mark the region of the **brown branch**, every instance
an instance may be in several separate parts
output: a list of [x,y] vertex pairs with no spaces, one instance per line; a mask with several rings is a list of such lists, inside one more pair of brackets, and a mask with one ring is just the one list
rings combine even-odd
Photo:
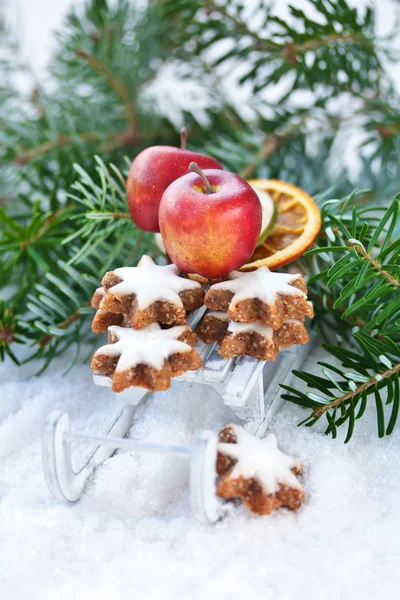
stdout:
[[259,151],[255,154],[253,162],[248,165],[240,172],[240,176],[245,179],[251,176],[258,166],[261,160],[269,158],[275,151],[279,147],[285,142],[286,136],[275,135],[266,138],[265,142]]
[[362,42],[366,40],[357,33],[338,33],[336,34],[330,34],[323,38],[310,40],[296,45],[296,49],[301,52],[305,52],[309,50],[319,49],[321,47],[325,47],[332,44],[338,42],[358,41]]
[[20,241],[20,248],[24,249],[33,244],[45,235],[50,228],[55,219],[59,217],[62,214],[68,211],[71,207],[65,207],[58,210],[53,213],[47,217],[44,221],[42,226],[37,233],[30,238],[26,240]]
[[308,115],[303,115],[299,120],[299,122],[290,127],[286,132],[280,135],[279,134],[268,136],[260,149],[255,155],[253,161],[240,172],[240,176],[245,179],[251,176],[258,166],[261,160],[269,158],[272,154],[290,138],[293,134],[297,132],[304,123]]
[[359,243],[355,242],[348,241],[348,245],[353,248],[355,248],[358,253],[366,260],[384,277],[395,287],[400,287],[400,282],[395,279],[392,275],[382,268],[382,267]]
[[92,218],[96,215],[99,215],[99,218],[106,219],[115,219],[113,220],[124,219],[131,220],[131,216],[129,213],[119,212],[104,212],[96,210],[91,210],[93,211],[87,211],[86,214],[87,218]]
[[366,42],[365,38],[360,36],[358,33],[345,33],[341,34],[331,34],[319,39],[312,39],[302,43],[297,44],[292,41],[289,41],[285,43],[283,54],[287,57],[290,64],[295,65],[297,62],[298,55],[299,53],[303,54],[310,50],[316,50],[320,48],[328,46],[335,43],[352,41],[364,43]]
[[396,135],[400,134],[400,127],[398,126],[390,125],[392,126],[385,125],[381,125],[376,127],[375,131],[379,135],[384,138],[391,138]]
[[14,342],[15,341],[14,332],[11,327],[5,326],[4,327],[0,329],[0,345],[5,346]]
[[110,85],[115,91],[124,103],[125,109],[129,130],[133,132],[136,131],[137,125],[137,120],[135,108],[130,99],[128,91],[111,69],[99,59],[92,55],[87,54],[84,50],[79,49],[76,51],[76,55],[86,60],[94,70],[103,75]]
[[[14,159],[14,163],[22,166],[34,159],[44,155],[58,148],[83,141],[88,143],[97,141],[101,139],[104,135],[93,132],[85,132],[80,134],[76,134],[72,136],[60,133],[54,141],[49,140],[38,146],[30,149],[22,149],[20,154]],[[106,140],[100,150],[108,152],[116,148],[128,146],[136,143],[144,139],[144,135],[125,130],[126,131],[113,132],[107,135]]]
[[255,43],[255,47],[258,49],[264,49],[277,50],[281,46],[277,43],[260,37],[257,32],[250,29],[245,22],[240,19],[235,15],[228,12],[225,5],[220,5],[211,0],[206,0],[205,7],[208,13],[215,12],[232,22],[239,31],[244,35],[252,37]]
[[99,134],[92,132],[88,132],[72,136],[66,135],[62,133],[58,134],[56,140],[49,140],[38,146],[30,149],[22,150],[23,152],[14,159],[15,164],[22,165],[57,148],[76,142],[78,139],[89,142],[96,141],[100,138]]
[[320,417],[327,411],[338,406],[344,402],[352,399],[356,396],[363,393],[365,391],[374,386],[381,381],[386,379],[400,372],[400,363],[392,368],[380,373],[379,378],[375,377],[359,386],[355,391],[349,392],[337,398],[331,402],[315,410],[313,415]]
[[[298,53],[304,53],[310,50],[316,50],[322,47],[325,47],[338,42],[352,42],[368,43],[367,39],[358,33],[339,33],[331,34],[319,39],[312,39],[296,45],[292,40],[285,43],[283,49],[283,54],[287,57],[290,64],[296,65]],[[263,38],[255,31],[250,29],[247,24],[235,15],[230,13],[224,5],[220,5],[211,0],[206,1],[207,12],[214,12],[218,13],[225,18],[231,21],[242,34],[252,37],[255,43],[254,47],[259,50],[264,49],[275,51],[280,51],[282,47],[280,43]]]
[[[78,309],[64,321],[56,326],[60,329],[65,329],[74,322],[85,315],[79,312],[80,309]],[[49,343],[53,339],[54,335],[46,334],[39,340],[39,347],[43,347]],[[90,305],[90,302],[82,307],[83,308]]]
[[[309,112],[301,116],[298,122],[290,127],[285,133],[272,135],[267,137],[264,144],[254,157],[254,161],[247,166],[241,171],[240,175],[244,178],[251,176],[258,166],[260,160],[268,158],[280,147],[295,133],[302,127],[309,117]],[[331,118],[328,124],[312,131],[313,134],[323,133],[330,130],[334,127],[338,128],[343,123],[353,118],[353,115],[350,116]]]
[[[136,240],[131,252],[130,253],[126,259],[125,262],[126,265],[130,265],[129,264],[131,260],[136,254],[138,248],[142,240],[143,236],[143,231],[139,230],[137,235]],[[130,219],[130,214],[129,217]]]
[[131,219],[131,215],[128,213],[116,212],[111,214],[111,218],[116,219]]

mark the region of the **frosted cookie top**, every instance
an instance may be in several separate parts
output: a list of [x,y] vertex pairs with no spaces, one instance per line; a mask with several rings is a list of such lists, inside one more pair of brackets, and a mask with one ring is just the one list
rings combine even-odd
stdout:
[[158,370],[162,369],[165,361],[173,354],[192,351],[192,347],[188,344],[177,339],[187,330],[187,326],[176,326],[169,329],[162,330],[158,324],[154,323],[140,330],[138,330],[116,326],[109,326],[108,331],[119,340],[114,343],[105,345],[97,350],[96,355],[116,356],[120,356],[116,369],[116,373],[134,367],[139,364],[145,364],[153,367]]
[[271,327],[264,325],[260,323],[243,323],[231,321],[230,320],[228,328],[228,332],[235,334],[248,332],[250,333],[254,332],[260,334],[258,335],[268,338],[273,338],[274,331]]
[[99,296],[104,297],[105,293],[105,289],[103,287],[100,287],[96,288],[96,289],[94,293]]
[[273,304],[276,300],[278,294],[297,296],[305,299],[307,294],[290,284],[296,280],[301,279],[301,275],[295,274],[273,273],[265,265],[254,271],[244,273],[237,271],[232,271],[229,276],[229,281],[218,283],[211,286],[210,291],[227,290],[234,293],[230,306],[231,310],[239,301],[256,298],[268,304]]
[[281,483],[292,488],[303,489],[292,471],[293,468],[300,471],[301,467],[299,460],[288,455],[279,450],[275,435],[271,433],[264,438],[260,439],[251,435],[238,425],[228,425],[233,431],[236,438],[236,443],[218,443],[218,450],[223,454],[237,460],[229,475],[229,479],[235,480],[241,477],[248,479],[253,478],[257,479],[266,491],[271,494],[278,492]]
[[208,311],[205,316],[208,317],[212,317],[216,318],[220,320],[224,320],[224,321],[228,320],[228,316],[226,312],[220,311]]
[[139,309],[146,308],[156,301],[168,301],[178,306],[183,307],[183,305],[178,293],[188,290],[201,288],[200,283],[184,278],[179,276],[179,270],[174,264],[162,266],[156,265],[150,256],[143,255],[137,267],[124,267],[115,269],[113,273],[122,280],[108,290],[114,294],[130,295],[135,294]]
[[[209,311],[206,316],[211,316],[218,319],[222,321],[229,321],[228,327],[227,331],[234,334],[243,333],[250,333],[254,332],[264,337],[268,338],[272,338],[274,334],[274,330],[270,327],[266,325],[257,322],[249,323],[245,323],[237,322],[230,320],[226,312],[220,311]],[[293,323],[301,325],[303,324],[297,319],[286,319],[283,325]]]

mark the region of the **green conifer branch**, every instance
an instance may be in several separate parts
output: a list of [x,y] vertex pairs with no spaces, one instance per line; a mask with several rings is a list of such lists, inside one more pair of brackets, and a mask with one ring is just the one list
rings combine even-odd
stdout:
[[[398,390],[400,378],[400,299],[398,291],[400,284],[400,245],[399,234],[400,194],[396,197],[386,211],[374,211],[372,207],[359,206],[354,195],[339,201],[332,201],[322,205],[323,231],[327,235],[321,235],[317,246],[305,255],[311,262],[305,267],[312,276],[309,282],[310,296],[316,295],[324,308],[315,303],[317,326],[330,322],[332,339],[334,330],[342,332],[337,336],[336,345],[332,342],[324,346],[330,355],[341,362],[341,367],[327,363],[320,363],[323,376],[314,376],[304,372],[295,372],[296,376],[307,383],[308,387],[314,390],[305,394],[293,386],[281,386],[291,393],[283,395],[284,399],[290,400],[313,411],[302,423],[313,425],[323,416],[327,418],[328,431],[336,438],[338,428],[346,423],[348,428],[345,442],[350,441],[354,431],[355,422],[364,412],[369,396],[373,395],[376,403],[379,436],[392,433],[397,421],[400,398]],[[387,426],[381,391],[386,392],[390,414]],[[359,404],[359,413],[355,416],[355,410]],[[347,339],[344,344],[343,332]]]

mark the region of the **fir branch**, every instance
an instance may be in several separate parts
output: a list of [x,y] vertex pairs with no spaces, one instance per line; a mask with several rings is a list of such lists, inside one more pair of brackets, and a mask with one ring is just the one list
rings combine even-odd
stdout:
[[53,151],[61,148],[65,146],[70,146],[76,144],[102,142],[99,149],[104,153],[108,153],[119,148],[123,148],[144,142],[146,138],[145,134],[138,133],[131,129],[127,129],[115,132],[111,132],[105,135],[93,132],[83,132],[72,136],[61,133],[58,134],[55,141],[49,140],[38,146],[33,148],[19,150],[21,151],[14,159],[16,165],[22,166],[31,161],[41,157]]
[[[73,204],[68,206],[69,216],[76,225],[75,229],[65,230],[51,270],[45,270],[43,279],[33,290],[25,289],[23,296],[28,314],[18,321],[18,329],[21,333],[21,340],[30,341],[35,350],[29,359],[43,359],[45,367],[55,357],[73,344],[80,346],[81,340],[85,338],[90,342],[91,298],[102,277],[114,260],[119,264],[135,264],[145,251],[156,257],[159,252],[151,234],[144,234],[135,228],[129,214],[125,212],[125,179],[121,172],[113,165],[106,166],[97,156],[96,161],[96,178],[76,164],[76,170],[79,179],[73,187]],[[30,240],[33,245],[40,243],[40,237],[46,238],[55,223],[46,217],[37,232]],[[2,345],[8,348],[12,343],[16,320],[6,329],[9,342]],[[62,226],[65,215],[58,214]],[[41,256],[35,252],[36,261]],[[68,249],[66,261],[64,249]]]
[[[309,295],[310,299],[314,304],[321,305],[323,304],[326,309],[331,313],[337,312],[338,319],[341,319],[346,310],[346,306],[335,306],[335,302],[333,298],[326,295],[322,296],[321,294],[317,293],[311,287],[309,290]],[[352,327],[363,328],[366,326],[366,321],[365,321],[359,317],[352,315],[347,315],[346,320]],[[385,339],[377,334],[375,338],[383,340]]]
[[351,33],[346,32],[342,33],[336,33],[330,34],[320,39],[313,39],[300,43],[296,44],[293,42],[286,42],[285,52],[292,61],[294,56],[296,60],[299,53],[305,53],[310,50],[318,50],[319,48],[323,48],[330,45],[342,42],[355,42],[366,43],[367,41],[361,33]]
[[[89,302],[79,309],[75,311],[67,318],[61,322],[56,324],[57,329],[64,330],[71,326],[74,322],[78,320],[87,317],[80,311],[90,306]],[[46,334],[40,338],[38,343],[41,348],[45,346],[54,339],[54,335]]]
[[261,163],[271,157],[274,152],[289,140],[297,133],[307,119],[307,115],[302,114],[298,122],[293,125],[285,132],[279,135],[268,136],[262,146],[256,153],[253,159],[239,174],[245,179],[246,179],[252,176]]
[[131,101],[128,91],[120,80],[107,65],[96,57],[88,54],[83,49],[78,49],[76,52],[77,56],[87,61],[92,68],[103,76],[121,99],[124,104],[128,125],[129,131],[133,136],[136,132],[137,126],[137,117],[134,105]]
[[387,279],[392,286],[396,287],[400,287],[400,282],[387,272],[371,254],[367,252],[363,246],[357,241],[348,240],[348,246],[355,248],[356,251],[377,270],[383,277]]
[[26,239],[21,240],[20,244],[20,248],[24,250],[30,246],[34,245],[42,238],[47,234],[54,223],[57,219],[70,211],[69,207],[60,209],[49,215],[44,219],[43,223],[38,230]]
[[312,418],[321,417],[325,412],[336,408],[342,404],[355,399],[360,396],[365,392],[368,392],[372,388],[391,377],[396,376],[400,373],[400,362],[393,367],[379,373],[366,382],[355,388],[354,390],[336,398],[332,401],[316,409],[312,414]]
[[214,13],[227,20],[232,25],[232,29],[237,30],[240,34],[252,39],[256,48],[260,50],[276,50],[280,48],[280,45],[272,40],[263,38],[255,31],[249,27],[245,21],[241,19],[238,12],[228,11],[227,7],[230,3],[219,4],[211,0],[206,0],[205,8],[208,14]]
[[279,136],[278,135],[272,136],[267,138],[264,143],[255,155],[253,161],[241,170],[240,175],[245,179],[251,177],[258,167],[261,162],[267,160],[275,151],[278,148],[289,138],[289,134],[285,135]]
[[[365,207],[356,203],[356,194],[340,200],[328,201],[322,205],[323,232],[318,241],[317,247],[305,254],[309,261],[304,263],[305,268],[313,273],[309,283],[310,296],[323,301],[315,304],[317,324],[330,324],[331,331],[345,331],[348,343],[338,345],[328,344],[323,347],[334,357],[341,362],[341,367],[321,362],[323,378],[300,372],[293,373],[311,388],[317,389],[319,393],[309,392],[305,394],[293,386],[282,386],[290,393],[282,395],[284,399],[290,400],[313,411],[302,423],[313,426],[324,415],[328,423],[327,432],[336,437],[338,428],[346,423],[348,428],[345,442],[349,442],[353,434],[356,420],[361,417],[371,394],[375,396],[379,436],[388,435],[393,431],[397,421],[400,398],[398,388],[400,377],[400,298],[398,294],[400,270],[400,241],[396,233],[400,206],[400,194],[396,197],[390,206],[376,220],[374,207]],[[394,400],[389,422],[385,431],[385,415],[380,390],[386,390],[389,404]],[[330,390],[332,385],[340,392],[335,398]],[[361,401],[360,410],[356,418],[354,410]],[[337,381],[329,372],[338,374],[342,381]],[[386,365],[387,369],[381,372],[380,364]]]
[[22,166],[28,162],[36,159],[58,148],[75,143],[79,140],[79,142],[95,142],[101,139],[102,135],[92,132],[85,132],[75,136],[71,136],[60,133],[57,135],[57,139],[53,141],[49,140],[34,148],[24,149],[19,150],[19,154],[14,159],[15,164]]
[[18,321],[18,317],[11,306],[7,305],[4,300],[0,298],[0,359],[4,360],[7,355],[15,364],[19,364],[18,359],[12,349],[15,344],[23,343],[22,335],[22,331]]
[[[268,3],[260,1],[251,13],[238,1],[218,2],[214,0],[206,3],[204,7],[201,2],[185,3],[174,11],[173,0],[162,0],[160,4],[168,14],[180,14],[184,28],[188,28],[196,44],[196,54],[208,53],[211,46],[230,41],[229,48],[222,56],[220,52],[214,62],[214,68],[233,62],[240,56],[240,62],[245,60],[249,66],[246,73],[240,77],[240,83],[248,82],[256,93],[270,85],[274,85],[290,74],[294,75],[290,93],[299,88],[321,89],[321,84],[330,90],[329,95],[337,95],[344,91],[358,93],[362,90],[373,90],[385,75],[381,63],[381,56],[385,54],[385,46],[374,33],[374,12],[369,6],[364,13],[353,8],[344,0],[327,4],[322,0],[309,0],[309,5],[317,15],[314,19],[307,12],[293,6],[289,7],[292,19],[287,22],[274,15]],[[352,61],[346,56],[357,57],[361,68],[355,68]],[[257,29],[250,27],[249,22],[250,18],[259,24]],[[183,55],[182,48],[185,44],[182,40],[179,56]],[[343,46],[348,50],[343,52]]]

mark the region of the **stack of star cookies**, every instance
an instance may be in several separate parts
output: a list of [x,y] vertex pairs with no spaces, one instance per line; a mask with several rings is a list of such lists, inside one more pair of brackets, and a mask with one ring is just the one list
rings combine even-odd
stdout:
[[263,360],[274,360],[281,348],[308,343],[309,335],[304,326],[305,316],[313,317],[313,306],[307,299],[307,289],[305,280],[298,274],[271,273],[267,267],[261,267],[255,271],[247,273],[234,271],[228,276],[230,280],[212,285],[205,296],[204,304],[211,310],[204,318],[199,328],[199,336],[207,343],[216,342],[220,344],[219,352],[225,358],[243,355],[250,355]]
[[262,360],[274,360],[281,348],[307,343],[309,336],[304,326],[305,316],[313,317],[313,307],[307,299],[307,285],[300,275],[273,273],[266,267],[247,273],[232,271],[227,281],[212,285],[205,295],[200,283],[181,276],[175,264],[157,266],[150,257],[144,255],[137,266],[118,268],[105,274],[101,286],[94,292],[91,305],[97,310],[91,327],[96,334],[108,331],[108,344],[97,350],[91,363],[94,370],[112,377],[112,390],[119,392],[131,386],[144,387],[153,392],[170,388],[172,378],[190,370],[201,368],[201,359],[194,347],[198,340],[197,334],[187,325],[187,313],[205,305],[210,309],[200,324],[198,333],[205,343],[219,342],[219,353],[225,358],[243,355],[250,355]]
[[97,333],[108,331],[108,344],[96,351],[92,360],[92,369],[112,377],[112,390],[119,392],[133,385],[146,388],[151,391],[165,390],[169,388],[173,377],[177,376],[188,370],[198,369],[202,363],[199,355],[193,348],[198,339],[196,334],[187,324],[187,313],[203,305],[204,291],[199,283],[179,276],[179,269],[174,265],[158,266],[147,256],[143,256],[137,267],[125,267],[106,273],[102,280],[102,286],[95,291],[92,300],[92,306],[97,310],[91,328]]

